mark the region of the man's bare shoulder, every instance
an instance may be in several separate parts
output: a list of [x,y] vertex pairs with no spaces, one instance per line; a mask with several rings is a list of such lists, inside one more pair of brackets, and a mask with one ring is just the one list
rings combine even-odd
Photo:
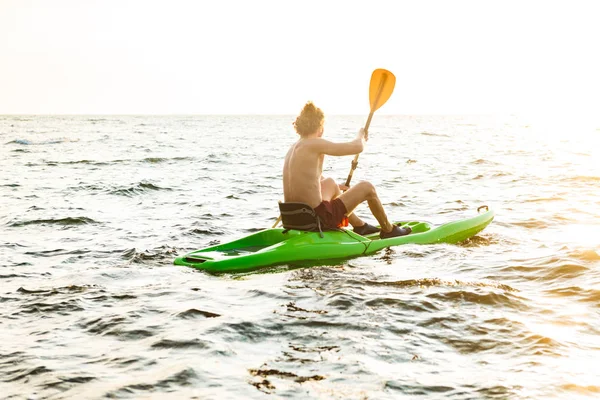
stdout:
[[325,139],[321,138],[308,138],[302,140],[302,147],[311,151],[318,152],[323,152],[323,150],[333,143]]

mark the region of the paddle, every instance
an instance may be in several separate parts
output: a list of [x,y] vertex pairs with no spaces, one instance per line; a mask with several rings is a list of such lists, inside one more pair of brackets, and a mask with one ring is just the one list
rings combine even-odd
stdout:
[[[385,104],[392,94],[395,86],[396,77],[390,71],[383,69],[377,69],[372,72],[369,90],[369,98],[371,110],[364,128],[365,133],[368,134],[368,129],[375,111]],[[345,187],[349,187],[354,171],[357,168],[359,153],[354,158],[351,165],[351,169],[345,183]],[[281,216],[279,216],[272,228],[276,228],[281,220]]]
[[[393,92],[396,78],[391,72],[384,69],[376,69],[372,74],[369,91],[369,97],[371,110],[364,128],[365,133],[368,134],[368,129],[375,111],[381,107],[389,99]],[[354,171],[358,164],[359,153],[358,155],[357,153],[352,162],[350,171],[344,186],[349,187]]]

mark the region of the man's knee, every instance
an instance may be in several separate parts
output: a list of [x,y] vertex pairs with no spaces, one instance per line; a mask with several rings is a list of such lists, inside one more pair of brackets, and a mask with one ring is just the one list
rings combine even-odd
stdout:
[[334,179],[330,177],[323,180],[322,185],[325,185],[329,187],[329,186],[334,187],[334,186],[337,187],[337,185]]
[[327,188],[335,192],[338,187],[338,186],[334,179],[332,178],[326,178],[321,181],[321,187]]
[[361,189],[364,193],[366,198],[369,199],[375,196],[376,196],[376,190],[373,184],[367,181],[362,181],[357,184],[357,186],[360,185]]
[[[325,178],[321,183],[321,187],[323,194],[325,197],[332,196],[332,198],[338,197],[341,193],[341,191],[333,178]],[[327,200],[331,200],[328,197]]]

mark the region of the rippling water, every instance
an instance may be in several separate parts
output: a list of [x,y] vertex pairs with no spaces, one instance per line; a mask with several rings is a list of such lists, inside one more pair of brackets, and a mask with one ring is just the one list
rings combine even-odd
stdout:
[[[244,275],[214,275],[170,264],[175,256],[214,243],[227,241],[272,225],[277,214],[277,201],[281,199],[280,171],[287,146],[295,140],[290,116],[55,117],[0,116],[0,388],[5,398],[258,398],[391,399],[400,397],[455,398],[572,398],[600,396],[598,361],[600,354],[600,131],[540,129],[513,118],[469,117],[374,116],[369,142],[352,182],[367,179],[375,183],[392,219],[412,217],[440,223],[472,214],[478,205],[487,204],[496,209],[496,220],[474,239],[459,245],[403,246],[341,263],[309,267],[292,265]],[[325,135],[334,140],[351,139],[366,117],[329,117]],[[325,174],[343,182],[349,170],[351,157],[327,160]],[[374,223],[365,205],[357,213]]]

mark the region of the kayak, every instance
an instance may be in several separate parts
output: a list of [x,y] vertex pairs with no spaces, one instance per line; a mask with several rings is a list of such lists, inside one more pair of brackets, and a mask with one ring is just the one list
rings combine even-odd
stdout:
[[348,258],[372,254],[387,247],[409,244],[428,244],[445,243],[454,244],[473,237],[491,223],[494,217],[494,211],[485,206],[480,206],[477,215],[436,226],[426,221],[401,221],[394,224],[411,227],[412,232],[405,236],[381,239],[378,233],[365,236],[358,235],[350,229],[342,229],[334,231],[314,232],[278,228],[266,229],[233,241],[197,250],[176,258],[173,264],[191,267],[214,273],[227,272],[243,272],[263,267],[305,261],[321,261]]
[[378,233],[365,236],[358,235],[348,228],[334,231],[326,231],[322,233],[278,228],[266,229],[230,242],[200,249],[176,258],[173,264],[197,268],[211,273],[230,272],[243,272],[263,267],[297,262],[334,260],[369,255],[388,247],[406,244],[428,244],[445,243],[454,244],[473,237],[491,223],[495,212],[486,206],[478,207],[478,215],[450,222],[437,226],[425,221],[401,221],[394,224],[410,227],[412,231],[409,235],[384,239],[380,239]]

